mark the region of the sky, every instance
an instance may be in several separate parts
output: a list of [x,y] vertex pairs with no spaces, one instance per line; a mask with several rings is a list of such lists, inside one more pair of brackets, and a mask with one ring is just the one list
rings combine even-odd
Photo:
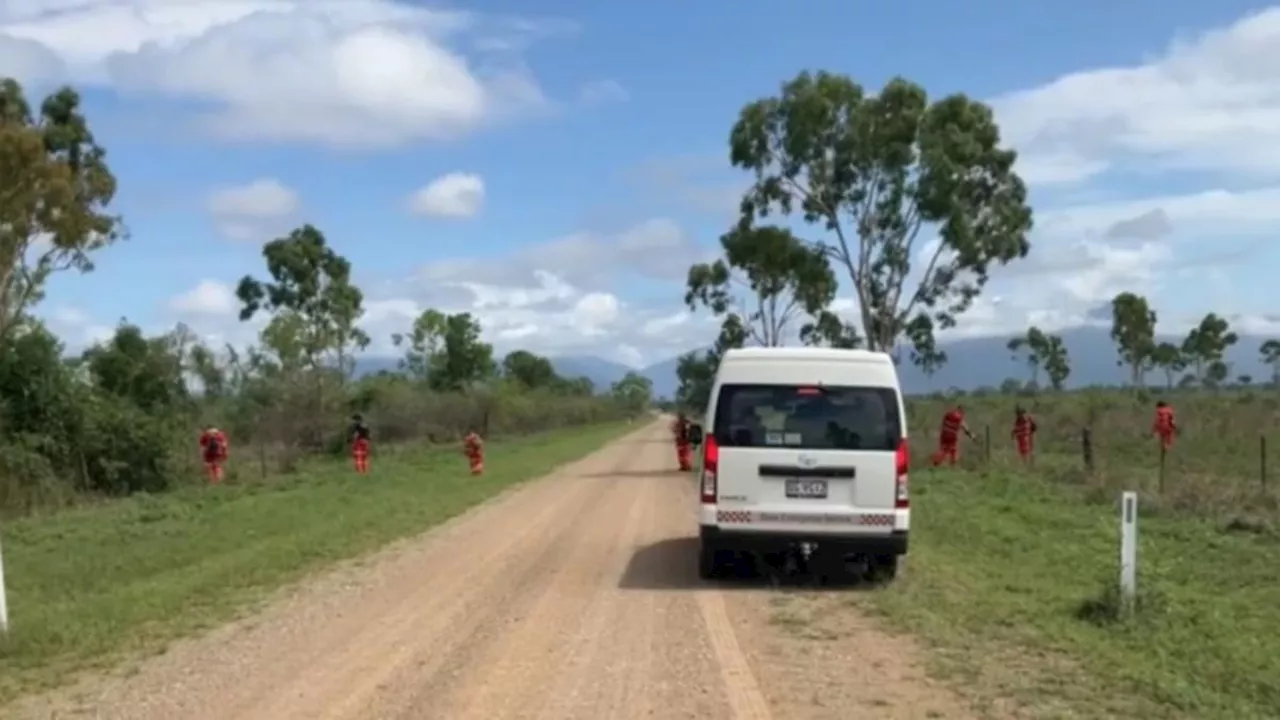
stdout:
[[97,254],[93,273],[57,275],[37,311],[73,350],[101,339],[123,318],[157,333],[182,322],[214,344],[252,342],[257,325],[238,322],[234,286],[243,274],[264,275],[262,244],[310,222],[353,264],[375,356],[395,354],[389,339],[425,308],[474,313],[499,351],[523,348],[549,355],[594,355],[640,368],[710,342],[717,324],[704,312],[690,313],[682,302],[686,269],[713,256],[750,178],[728,162],[728,133],[742,105],[772,94],[804,68],[845,73],[873,92],[896,74],[917,81],[935,97],[958,91],[991,104],[1030,190],[1035,219],[1030,256],[994,273],[988,290],[947,336],[1009,336],[1033,324],[1051,330],[1103,321],[1108,300],[1123,290],[1145,294],[1159,313],[1161,330],[1180,333],[1210,310],[1229,317],[1241,332],[1280,335],[1280,311],[1270,299],[1280,255],[1280,23],[1280,8],[1236,0],[1168,0],[1156,13],[1138,3],[905,0],[873,4],[815,0],[743,12],[743,3],[718,0],[611,3],[562,0],[441,4],[387,0],[4,0],[0,5],[0,75],[16,76],[37,97],[64,83],[76,87],[121,186],[113,207],[127,222],[130,238]]

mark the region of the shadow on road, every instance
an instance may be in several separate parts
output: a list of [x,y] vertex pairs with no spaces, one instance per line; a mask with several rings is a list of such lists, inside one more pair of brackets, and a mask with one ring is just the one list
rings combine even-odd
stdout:
[[867,590],[876,587],[862,580],[860,573],[844,567],[828,568],[826,572],[813,568],[788,567],[786,556],[771,557],[748,553],[742,553],[724,579],[704,582],[697,574],[699,542],[695,536],[663,540],[640,548],[634,553],[619,583],[621,589],[658,590],[679,590],[716,589],[729,591],[777,588],[834,591]]

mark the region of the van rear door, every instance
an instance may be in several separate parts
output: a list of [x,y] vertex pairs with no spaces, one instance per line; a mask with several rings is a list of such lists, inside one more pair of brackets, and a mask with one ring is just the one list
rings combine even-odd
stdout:
[[903,429],[897,388],[857,386],[803,386],[780,384],[721,384],[715,406],[713,437],[719,448],[718,502],[727,508],[741,508],[767,513],[843,513],[865,511],[892,511],[896,503],[897,452]]

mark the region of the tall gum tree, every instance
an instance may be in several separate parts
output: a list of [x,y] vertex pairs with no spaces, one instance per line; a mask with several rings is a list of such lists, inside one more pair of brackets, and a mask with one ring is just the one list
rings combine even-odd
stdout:
[[1070,359],[1069,352],[1062,338],[1054,334],[1043,334],[1042,339],[1042,345],[1038,353],[1041,359],[1041,363],[1053,389],[1059,391],[1064,389],[1066,381],[1071,373]]
[[[950,95],[931,103],[922,87],[900,77],[889,81],[877,96],[869,96],[852,78],[826,72],[804,72],[782,86],[780,95],[746,104],[730,134],[731,164],[751,172],[755,180],[740,204],[743,224],[779,212],[786,216],[798,211],[806,222],[823,226],[833,239],[816,245],[849,274],[868,349],[892,352],[904,336],[912,347],[912,360],[926,370],[935,369],[947,359],[936,343],[935,330],[951,327],[984,288],[990,268],[1027,256],[1032,218],[1024,184],[1013,169],[1016,153],[1000,147],[999,131],[990,108],[963,95]],[[929,229],[937,235],[936,247],[925,249]],[[923,269],[915,273],[914,261],[924,251]]]
[[1269,339],[1262,344],[1259,349],[1259,353],[1261,361],[1272,369],[1272,384],[1275,386],[1280,386],[1280,340],[1273,339]]
[[501,364],[503,376],[516,382],[526,389],[532,390],[552,387],[559,378],[550,360],[525,350],[517,350],[509,353],[504,357]]
[[1112,299],[1112,321],[1111,337],[1116,344],[1119,356],[1117,364],[1128,367],[1132,386],[1139,387],[1143,385],[1147,371],[1153,367],[1157,359],[1156,327],[1157,315],[1150,307],[1146,298],[1130,292],[1122,292]]
[[1030,384],[1038,388],[1039,374],[1042,369],[1054,390],[1062,390],[1070,373],[1070,359],[1066,345],[1060,336],[1044,332],[1033,325],[1023,335],[1012,338],[1006,345],[1016,359],[1021,355],[1030,372]]
[[1223,360],[1227,350],[1238,342],[1238,335],[1230,329],[1228,321],[1213,313],[1207,313],[1197,326],[1191,329],[1181,345],[1180,349],[1186,363],[1192,368],[1196,378],[1202,385],[1216,385],[1226,378],[1227,369]]
[[93,270],[92,255],[126,235],[121,219],[107,211],[116,191],[116,180],[106,162],[106,151],[97,143],[82,112],[78,93],[66,87],[45,98],[38,114],[33,114],[21,86],[13,79],[0,79],[0,341],[7,335],[41,297],[49,276],[67,270],[86,272]]
[[1186,361],[1179,346],[1169,342],[1160,342],[1155,347],[1152,354],[1151,362],[1153,366],[1160,369],[1165,375],[1167,389],[1173,389],[1178,374],[1186,369]]
[[768,347],[784,345],[794,331],[796,322],[804,317],[811,318],[799,332],[817,339],[820,320],[835,297],[836,281],[825,255],[783,227],[741,225],[719,238],[724,257],[711,263],[695,264],[688,272],[685,302],[692,311],[704,306],[718,317],[736,316],[736,324],[746,333],[744,340]]
[[363,312],[363,293],[351,281],[351,263],[329,246],[323,234],[310,224],[265,244],[262,251],[271,280],[261,281],[247,275],[238,284],[237,295],[242,305],[240,319],[245,322],[261,311],[274,313],[295,316],[298,322],[295,329],[300,350],[310,368],[319,369],[331,357],[344,377],[352,368],[354,351],[368,346],[370,339],[356,324]]
[[237,286],[241,321],[247,321],[260,312],[271,313],[271,320],[260,334],[261,345],[270,355],[257,351],[253,363],[280,379],[265,397],[254,421],[261,426],[277,426],[288,414],[297,417],[297,436],[306,446],[322,446],[326,430],[326,419],[335,408],[334,401],[341,395],[328,387],[331,381],[340,388],[354,369],[354,353],[368,346],[370,338],[356,324],[362,314],[363,293],[351,281],[351,263],[329,246],[322,232],[310,225],[305,225],[263,246],[262,253],[270,279],[260,280],[246,274]]
[[690,267],[684,300],[692,311],[704,307],[721,319],[721,329],[711,350],[687,353],[679,358],[677,368],[677,403],[686,410],[699,411],[705,408],[715,370],[725,351],[751,343],[767,346],[782,346],[793,336],[806,344],[851,348],[862,344],[857,329],[829,310],[838,286],[825,253],[795,236],[790,230],[775,226],[753,226],[744,222],[721,237],[722,259]]
[[1009,340],[1006,346],[1016,361],[1020,356],[1028,368],[1030,375],[1030,382],[1032,386],[1038,386],[1039,373],[1043,364],[1043,359],[1041,354],[1046,342],[1045,334],[1039,328],[1031,327],[1023,335],[1015,337]]
[[485,382],[497,372],[492,345],[482,341],[483,331],[478,319],[469,313],[447,314],[434,309],[426,309],[416,318],[408,336],[397,333],[392,336],[393,342],[397,347],[407,346],[405,357],[401,365],[410,375],[437,390],[464,390]]

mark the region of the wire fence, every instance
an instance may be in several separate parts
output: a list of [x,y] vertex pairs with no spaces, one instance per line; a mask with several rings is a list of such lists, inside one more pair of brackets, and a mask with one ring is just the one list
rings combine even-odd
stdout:
[[[1119,489],[1137,490],[1153,500],[1185,511],[1209,513],[1225,511],[1279,512],[1277,486],[1274,430],[1280,426],[1280,396],[1273,388],[1247,391],[1188,393],[1165,397],[1176,409],[1179,430],[1167,451],[1153,431],[1155,398],[1120,391],[1050,394],[1028,397],[994,396],[961,398],[974,439],[962,438],[960,466],[970,469],[1026,471],[1012,436],[1015,406],[1023,406],[1038,424],[1032,465],[1035,472],[1053,480],[1095,486],[1108,491]],[[932,398],[910,401],[908,412],[915,439],[912,449],[914,467],[929,466],[943,414],[958,401]]]

